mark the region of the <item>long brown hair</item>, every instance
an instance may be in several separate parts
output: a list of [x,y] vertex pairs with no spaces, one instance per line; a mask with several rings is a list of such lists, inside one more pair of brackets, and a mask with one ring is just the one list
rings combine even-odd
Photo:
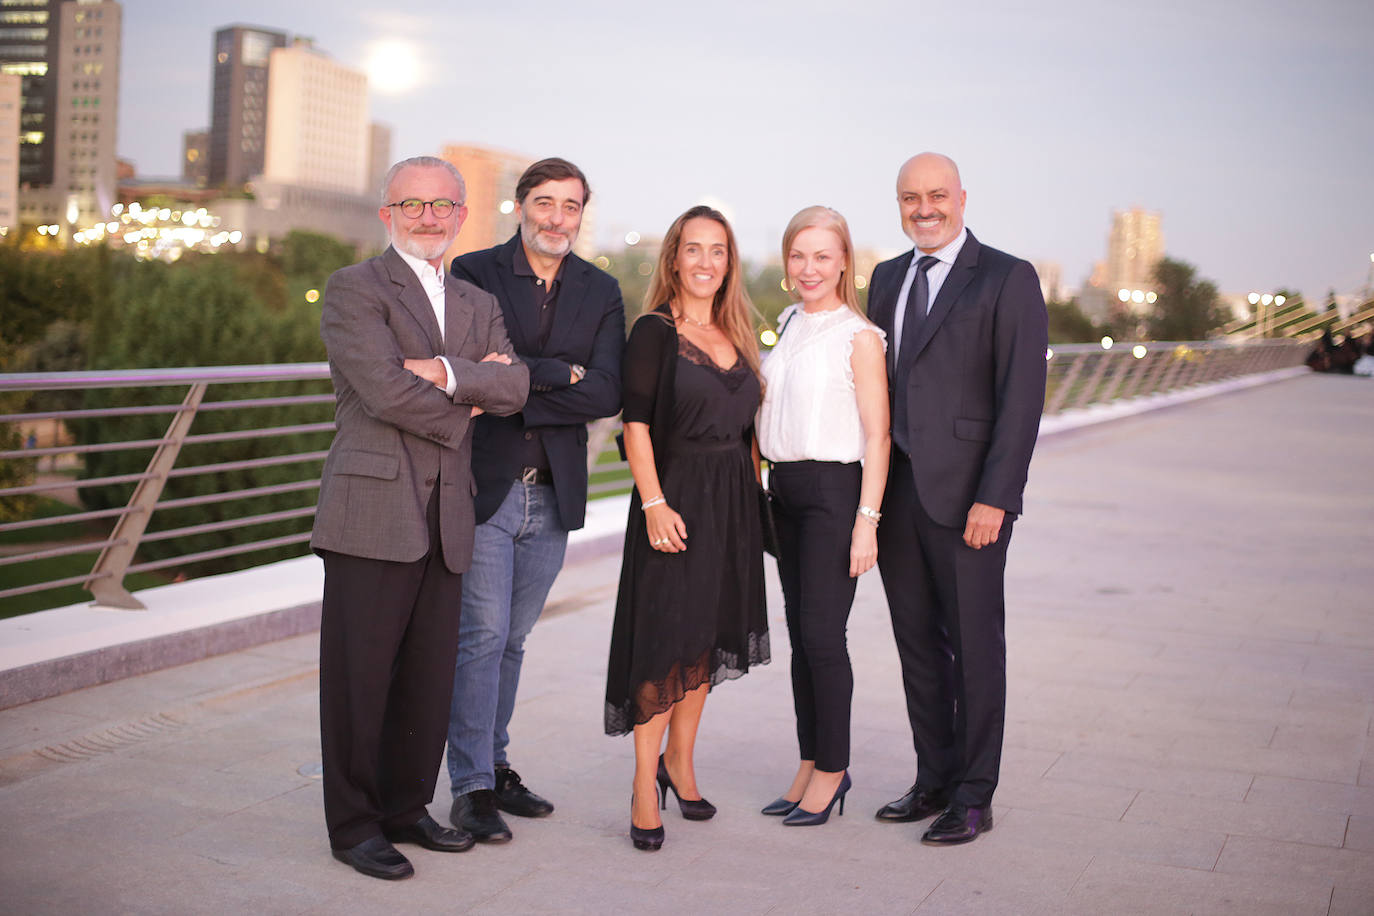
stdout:
[[[802,209],[791,219],[783,235],[781,248],[785,278],[787,274],[790,250],[796,238],[805,228],[827,228],[838,236],[844,250],[842,274],[837,285],[837,294],[844,304],[858,316],[867,320],[867,316],[860,305],[855,280],[854,254],[850,231],[845,218],[835,210],[824,206],[817,205]],[[801,298],[794,288],[788,288],[789,295],[793,302],[800,302]]]
[[754,317],[757,313],[744,287],[738,249],[733,231],[723,214],[707,205],[699,205],[691,208],[676,219],[666,233],[644,302],[644,312],[649,313],[665,303],[669,303],[680,295],[681,287],[675,264],[685,223],[693,219],[702,218],[711,220],[723,227],[727,242],[728,265],[725,278],[715,295],[712,306],[712,322],[718,326],[757,376],[759,369],[759,348],[755,335]]

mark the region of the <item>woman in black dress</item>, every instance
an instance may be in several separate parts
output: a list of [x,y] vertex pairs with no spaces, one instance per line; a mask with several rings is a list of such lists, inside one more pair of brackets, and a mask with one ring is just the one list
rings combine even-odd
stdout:
[[634,325],[626,347],[622,377],[625,450],[634,481],[608,669],[604,728],[609,736],[633,732],[636,762],[630,833],[637,849],[658,849],[664,840],[660,811],[671,788],[686,819],[708,820],[716,811],[697,789],[693,764],[694,741],[708,689],[769,660],[759,508],[758,453],[752,426],[760,398],[758,355],[734,237],[723,215],[702,205],[679,216],[666,235],[646,301],[646,311]]

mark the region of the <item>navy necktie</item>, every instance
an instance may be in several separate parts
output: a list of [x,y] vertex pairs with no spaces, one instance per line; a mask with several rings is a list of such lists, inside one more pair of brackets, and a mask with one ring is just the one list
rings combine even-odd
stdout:
[[902,334],[894,365],[892,385],[893,396],[892,427],[894,443],[905,453],[911,454],[907,434],[907,380],[901,368],[910,366],[915,342],[926,317],[929,300],[929,283],[927,273],[932,266],[938,262],[938,258],[926,254],[919,259],[914,280],[909,289],[905,304]]

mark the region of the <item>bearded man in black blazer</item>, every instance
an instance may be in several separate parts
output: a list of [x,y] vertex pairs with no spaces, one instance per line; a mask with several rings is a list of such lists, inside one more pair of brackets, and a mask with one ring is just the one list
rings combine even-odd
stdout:
[[536,622],[563,561],[569,531],[583,527],[588,489],[587,423],[620,411],[620,365],[624,339],[624,309],[617,280],[572,253],[590,191],[581,169],[564,159],[550,158],[532,164],[519,179],[514,193],[521,229],[505,244],[460,256],[452,263],[452,275],[497,297],[516,354],[530,369],[531,393],[521,412],[508,416],[482,415],[475,423],[472,469],[476,485],[476,549],[472,571],[464,578],[459,652],[454,675],[448,739],[448,767],[454,800],[450,815],[453,824],[486,844],[509,841],[513,834],[500,812],[527,817],[544,817],[554,810],[551,802],[529,790],[509,763],[506,750],[526,638]]
[[909,822],[940,814],[921,838],[934,846],[966,842],[992,827],[991,803],[999,772],[1005,716],[1006,672],[1003,583],[1007,548],[1021,501],[1043,406],[1046,379],[1047,315],[1036,273],[1029,263],[980,243],[963,225],[965,194],[956,164],[946,156],[924,152],[905,163],[898,174],[897,195],[904,230],[916,249],[874,268],[868,316],[888,333],[893,451],[879,535],[879,563],[898,649],[917,762],[916,782],[906,795],[878,810],[879,820]]

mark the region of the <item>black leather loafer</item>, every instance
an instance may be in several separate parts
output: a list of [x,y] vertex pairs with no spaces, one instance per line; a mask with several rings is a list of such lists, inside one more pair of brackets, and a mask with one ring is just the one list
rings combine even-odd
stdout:
[[921,820],[941,812],[946,808],[949,802],[947,792],[926,789],[919,786],[913,786],[905,795],[879,809],[875,816],[878,820],[890,822],[911,822]]
[[393,843],[412,843],[433,851],[448,852],[462,852],[472,848],[476,840],[471,834],[461,830],[446,828],[437,823],[430,815],[425,814],[416,822],[406,827],[385,831],[386,838]]
[[407,878],[413,875],[414,869],[409,860],[402,854],[383,836],[374,836],[351,848],[332,850],[333,856],[361,873],[373,877],[389,880],[395,880]]
[[554,805],[547,800],[529,790],[522,782],[518,774],[508,766],[497,765],[495,769],[495,792],[500,810],[516,816],[534,818],[547,816],[554,811]]
[[471,834],[476,842],[494,844],[512,840],[512,833],[498,812],[497,796],[492,790],[479,789],[456,797],[450,811],[451,822],[458,830]]
[[991,806],[971,807],[953,803],[935,820],[923,835],[922,842],[928,845],[955,845],[970,842],[980,834],[991,830],[993,826]]

